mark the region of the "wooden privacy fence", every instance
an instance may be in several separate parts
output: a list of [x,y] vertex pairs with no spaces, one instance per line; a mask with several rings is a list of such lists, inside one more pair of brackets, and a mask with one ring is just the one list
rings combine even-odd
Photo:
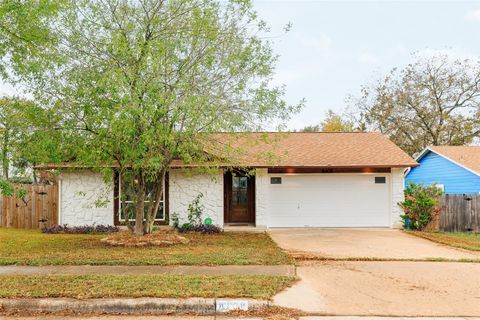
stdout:
[[5,227],[22,228],[41,228],[47,226],[52,226],[58,224],[58,185],[24,185],[15,187],[18,188],[23,187],[27,192],[26,198],[21,199],[16,196],[8,197],[3,197],[1,203],[1,226]]
[[433,228],[441,231],[454,232],[464,232],[469,231],[476,232],[480,232],[480,194],[474,194],[467,195],[457,194],[447,194],[442,196],[440,202],[442,210],[439,216],[433,224],[437,226]]

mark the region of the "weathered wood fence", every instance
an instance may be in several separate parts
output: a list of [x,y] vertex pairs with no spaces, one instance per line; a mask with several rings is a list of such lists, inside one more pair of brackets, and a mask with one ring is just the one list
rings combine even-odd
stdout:
[[441,231],[456,232],[464,232],[468,231],[475,232],[480,232],[480,194],[472,194],[468,195],[456,194],[446,194],[441,197],[440,203],[442,207],[442,210],[435,224],[437,225],[437,229]]
[[0,224],[2,227],[25,228],[41,228],[47,226],[52,226],[58,224],[58,185],[22,185],[15,188],[23,187],[27,192],[26,198],[21,199],[16,196],[8,197],[3,197],[0,202],[1,204],[1,215]]

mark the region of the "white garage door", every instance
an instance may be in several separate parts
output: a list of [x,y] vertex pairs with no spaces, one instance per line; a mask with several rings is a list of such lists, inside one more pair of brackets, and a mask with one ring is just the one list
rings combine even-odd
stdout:
[[372,175],[368,174],[313,174],[283,175],[269,174],[268,200],[269,220],[269,227],[388,227],[390,223],[390,174],[385,174]]

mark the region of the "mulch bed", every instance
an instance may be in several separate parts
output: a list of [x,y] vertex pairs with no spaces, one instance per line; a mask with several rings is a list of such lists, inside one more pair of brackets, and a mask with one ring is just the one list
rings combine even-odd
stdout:
[[169,246],[179,244],[188,244],[190,240],[174,231],[156,231],[151,234],[147,234],[142,236],[136,236],[129,232],[120,232],[101,239],[101,242],[113,246],[134,247],[157,246]]

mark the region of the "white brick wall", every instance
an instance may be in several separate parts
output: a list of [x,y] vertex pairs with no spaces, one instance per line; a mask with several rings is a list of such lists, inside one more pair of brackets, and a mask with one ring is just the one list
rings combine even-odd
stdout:
[[398,203],[404,200],[404,176],[403,171],[404,173],[405,168],[391,168],[391,190],[392,200],[391,207],[392,211],[391,222],[391,228],[401,228],[402,226],[400,217],[403,213],[402,209],[398,205]]
[[255,185],[255,197],[256,205],[255,203],[256,215],[256,226],[262,228],[267,227],[268,223],[268,198],[269,182],[268,169],[263,168],[259,168],[256,170]]
[[172,217],[175,212],[178,216],[181,224],[187,222],[187,212],[188,206],[195,198],[200,193],[202,193],[201,203],[205,208],[203,219],[207,217],[212,218],[214,224],[223,227],[223,216],[224,212],[223,195],[223,171],[221,170],[214,174],[188,174],[179,169],[172,169],[169,174],[169,205],[170,223],[172,223]]
[[78,170],[69,172],[62,172],[59,176],[60,183],[59,188],[60,203],[59,224],[67,224],[71,226],[96,225],[114,225],[113,198],[113,183],[105,183],[103,175],[87,170]]

